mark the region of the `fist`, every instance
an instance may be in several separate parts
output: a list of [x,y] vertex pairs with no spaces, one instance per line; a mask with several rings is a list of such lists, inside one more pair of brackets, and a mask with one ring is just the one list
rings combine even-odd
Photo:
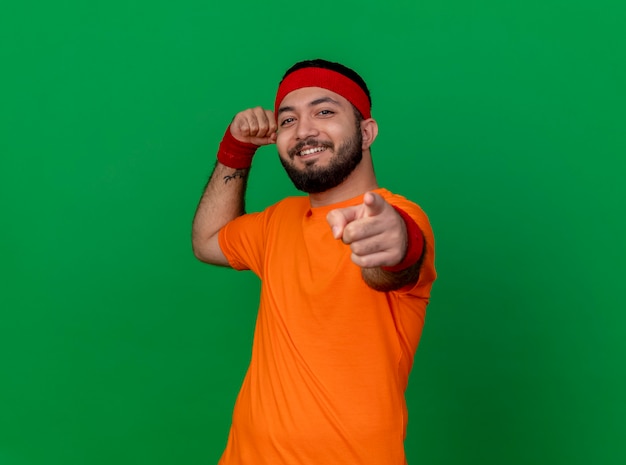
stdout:
[[244,110],[236,115],[230,125],[230,130],[233,137],[242,142],[249,143],[259,146],[269,145],[275,143],[277,135],[277,126],[273,111],[264,109],[260,107]]
[[404,221],[394,208],[379,195],[373,192],[369,192],[364,195],[362,204],[356,206],[337,209],[330,211],[327,216],[327,220],[336,239],[340,239],[351,248],[353,262],[360,267],[369,268],[384,266],[394,266],[401,262],[407,250],[407,231]]

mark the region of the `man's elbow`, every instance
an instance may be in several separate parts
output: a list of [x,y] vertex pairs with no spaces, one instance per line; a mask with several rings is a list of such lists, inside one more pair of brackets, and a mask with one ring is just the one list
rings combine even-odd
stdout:
[[216,236],[203,241],[192,240],[192,250],[195,257],[200,261],[209,264],[221,266],[230,266],[228,260],[222,252]]
[[193,242],[192,243],[192,251],[196,259],[203,262],[208,263],[210,259],[205,252],[202,247],[197,244]]

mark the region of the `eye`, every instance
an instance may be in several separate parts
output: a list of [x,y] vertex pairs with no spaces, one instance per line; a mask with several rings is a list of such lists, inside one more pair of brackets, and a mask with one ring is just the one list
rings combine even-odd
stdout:
[[292,117],[288,117],[281,121],[280,126],[283,127],[288,125],[292,123],[296,119]]
[[323,116],[330,116],[334,114],[335,113],[331,110],[325,109],[318,111],[318,115]]

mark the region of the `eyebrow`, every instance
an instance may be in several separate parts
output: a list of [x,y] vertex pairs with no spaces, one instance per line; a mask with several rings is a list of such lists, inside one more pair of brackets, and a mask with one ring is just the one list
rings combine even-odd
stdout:
[[[311,101],[307,106],[312,107],[318,105],[322,103],[331,103],[335,105],[340,106],[340,103],[330,97],[322,97]],[[279,114],[290,111],[295,111],[295,108],[292,106],[285,106],[279,108],[278,113]]]

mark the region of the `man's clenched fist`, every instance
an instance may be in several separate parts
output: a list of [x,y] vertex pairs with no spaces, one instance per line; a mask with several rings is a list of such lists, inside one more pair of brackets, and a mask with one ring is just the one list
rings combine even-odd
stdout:
[[239,141],[253,144],[258,146],[262,146],[275,143],[277,135],[277,126],[273,111],[264,109],[261,107],[256,107],[239,112],[234,118],[230,126],[231,134]]

